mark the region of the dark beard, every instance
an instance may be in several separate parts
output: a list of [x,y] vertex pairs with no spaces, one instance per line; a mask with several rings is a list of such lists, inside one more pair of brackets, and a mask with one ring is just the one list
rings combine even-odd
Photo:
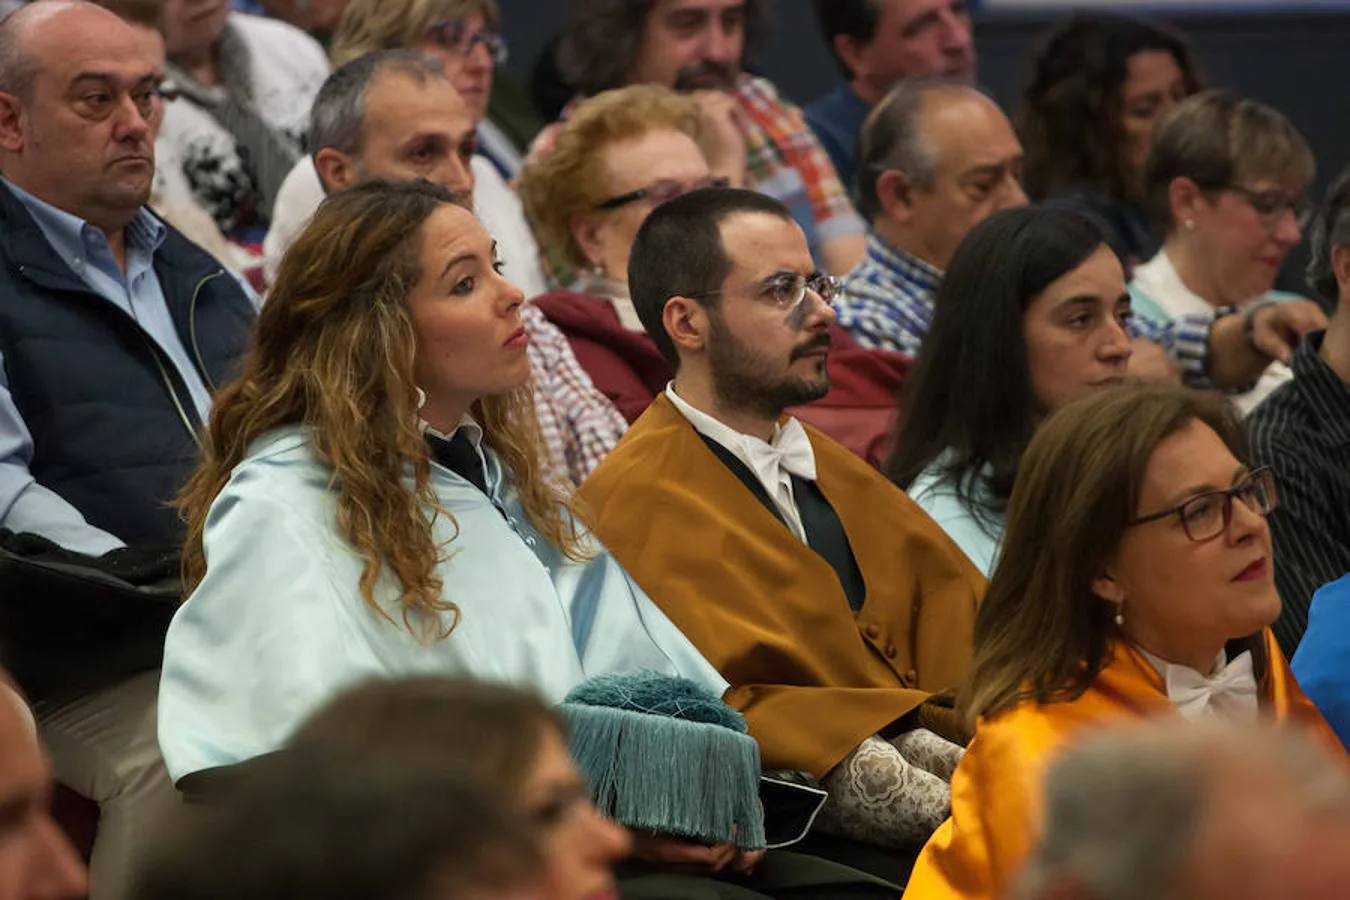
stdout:
[[699,90],[729,90],[735,85],[735,73],[731,68],[719,63],[708,60],[703,60],[698,63],[683,68],[677,73],[674,88],[678,92],[687,93]]
[[[777,419],[788,408],[812,402],[825,396],[831,387],[825,360],[819,362],[819,379],[809,379],[794,377],[777,379],[767,372],[764,363],[758,359],[714,317],[709,333],[708,350],[713,390],[719,408],[746,412],[763,419]],[[802,351],[830,345],[829,335],[822,335],[805,343],[794,352],[794,358]]]

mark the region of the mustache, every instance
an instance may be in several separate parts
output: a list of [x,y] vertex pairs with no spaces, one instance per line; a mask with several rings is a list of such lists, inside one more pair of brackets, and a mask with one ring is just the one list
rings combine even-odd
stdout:
[[804,342],[793,350],[790,356],[790,361],[794,361],[817,350],[829,350],[832,346],[832,336],[827,333],[822,333]]
[[696,63],[678,70],[674,87],[676,91],[685,92],[709,88],[708,82],[713,81],[712,87],[718,89],[727,89],[734,85],[735,74],[730,66],[711,60],[701,60]]

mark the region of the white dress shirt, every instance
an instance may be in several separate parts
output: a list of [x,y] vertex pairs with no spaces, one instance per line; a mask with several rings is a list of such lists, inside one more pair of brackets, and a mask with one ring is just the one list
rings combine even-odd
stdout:
[[1168,697],[1177,707],[1182,717],[1193,721],[1212,716],[1217,716],[1241,722],[1252,722],[1256,720],[1259,708],[1259,694],[1253,668],[1251,653],[1246,650],[1229,662],[1225,651],[1220,650],[1213,671],[1207,676],[1187,666],[1168,662],[1140,648],[1143,654],[1164,679]]
[[770,442],[735,431],[715,418],[695,408],[679,397],[672,382],[667,385],[665,392],[669,400],[700,434],[723,447],[748,467],[773,501],[791,531],[805,543],[806,537],[791,480],[792,475],[815,481],[816,471],[813,449],[801,423],[789,415],[784,422],[775,424],[773,437]]

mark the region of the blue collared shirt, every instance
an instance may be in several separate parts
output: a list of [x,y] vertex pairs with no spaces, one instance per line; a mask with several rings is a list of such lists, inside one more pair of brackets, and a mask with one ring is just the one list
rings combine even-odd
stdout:
[[[126,228],[126,272],[119,267],[102,230],[27,193],[6,180],[4,184],[25,207],[53,249],[94,292],[130,316],[164,353],[187,387],[199,415],[204,419],[210,407],[210,393],[175,329],[153,262],[155,254],[167,236],[167,227],[143,208]],[[124,544],[119,538],[87,523],[81,513],[54,492],[37,483],[28,469],[33,455],[33,439],[11,396],[3,364],[0,358],[0,522],[10,530],[40,534],[71,550],[96,556]]]

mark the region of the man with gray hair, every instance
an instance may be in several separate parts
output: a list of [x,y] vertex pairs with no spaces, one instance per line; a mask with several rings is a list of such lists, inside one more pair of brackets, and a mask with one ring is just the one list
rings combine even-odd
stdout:
[[475,124],[471,112],[432,58],[411,51],[391,50],[367,54],[336,69],[323,84],[313,104],[307,144],[310,153],[287,176],[279,190],[273,222],[264,244],[264,272],[270,285],[285,250],[310,219],[326,193],[349,187],[377,171],[385,178],[424,178],[468,198],[476,184],[470,163],[476,147]]
[[[995,212],[1028,203],[1021,184],[1023,149],[1005,114],[982,92],[959,81],[938,78],[904,80],[875,107],[864,124],[858,178],[862,211],[873,222],[863,262],[847,277],[836,305],[839,323],[863,346],[916,355],[928,331],[943,274],[959,244],[973,227]],[[1250,324],[1241,315],[1191,315],[1160,323],[1141,318],[1130,321],[1133,349],[1129,372],[1132,377],[1176,380],[1179,375],[1200,386],[1243,387],[1274,359],[1289,355],[1299,333],[1307,330],[1305,304],[1275,304],[1252,309]]]
[[1099,733],[1066,752],[1050,768],[1046,780],[1044,832],[1020,876],[1013,900],[1328,900],[1345,897],[1350,878],[1350,778],[1342,763],[1302,733],[1208,723],[1201,725],[1170,721]]
[[[1333,310],[1326,331],[1309,335],[1292,357],[1293,379],[1275,390],[1247,418],[1254,462],[1274,468],[1279,481],[1280,509],[1268,519],[1279,564],[1274,573],[1283,608],[1274,630],[1291,657],[1308,627],[1311,597],[1321,587],[1350,571],[1350,422],[1350,169],[1346,168],[1333,183],[1310,233],[1311,256],[1306,280],[1314,295]],[[1343,655],[1319,654],[1324,664],[1344,672],[1348,669]],[[1334,635],[1323,622],[1318,642],[1339,641],[1343,653],[1345,636]],[[1318,607],[1330,613],[1335,605],[1319,602]],[[1320,682],[1329,672],[1319,672],[1313,677]],[[1305,665],[1313,659],[1299,654]]]
[[873,222],[863,262],[847,278],[837,320],[864,346],[915,354],[929,328],[937,288],[953,252],[968,231],[993,212],[1028,202],[1020,183],[1023,151],[1011,124],[998,106],[981,92],[962,83],[943,79],[907,79],[887,95],[870,114],[863,128],[858,181],[862,213]]
[[[286,208],[284,216],[274,212],[272,231],[276,234],[280,220],[285,233],[269,235],[270,249],[264,248],[274,276],[286,247],[308,221],[326,194],[346,189],[366,179],[428,180],[462,196],[497,242],[505,276],[531,297],[543,291],[537,274],[537,253],[514,193],[487,205],[475,192],[474,154],[476,145],[474,116],[433,59],[406,50],[382,50],[354,59],[335,70],[320,89],[311,112],[310,153],[287,178],[279,194],[277,209]],[[531,303],[521,307],[534,385],[535,408],[549,456],[544,462],[553,474],[579,484],[618,441],[628,426],[619,411],[596,387],[579,364],[564,335]]]

